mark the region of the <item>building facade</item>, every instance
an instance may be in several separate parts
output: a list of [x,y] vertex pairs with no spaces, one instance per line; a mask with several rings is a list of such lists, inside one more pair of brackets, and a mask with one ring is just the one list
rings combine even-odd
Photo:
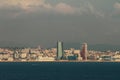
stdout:
[[81,56],[83,60],[87,60],[87,56],[88,52],[87,47],[87,43],[83,43],[82,46],[81,53],[80,51],[81,55]]
[[61,60],[63,56],[63,42],[57,42],[57,60]]

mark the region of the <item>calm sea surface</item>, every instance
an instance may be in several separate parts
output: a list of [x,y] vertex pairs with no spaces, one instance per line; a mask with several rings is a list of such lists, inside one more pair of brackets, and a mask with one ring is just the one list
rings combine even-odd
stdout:
[[30,63],[32,62],[26,63],[26,62],[24,63],[0,63],[0,80],[120,80],[120,63],[116,63],[108,62],[104,63],[88,62],[81,62],[77,63],[73,62],[65,62],[61,63],[57,62],[45,62],[41,63],[37,62]]

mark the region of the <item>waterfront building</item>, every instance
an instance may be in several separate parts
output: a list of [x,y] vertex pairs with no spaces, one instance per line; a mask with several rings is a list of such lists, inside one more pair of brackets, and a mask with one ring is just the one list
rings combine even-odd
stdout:
[[78,55],[74,55],[72,54],[66,57],[68,58],[66,59],[71,60],[78,60]]
[[55,58],[46,56],[47,57],[38,56],[37,61],[55,61]]
[[73,54],[74,53],[75,54],[79,54],[80,52],[80,50],[74,50]]
[[26,59],[27,57],[27,53],[21,53],[20,56],[21,59]]
[[105,56],[101,56],[101,60],[104,61],[112,61],[112,56],[108,55],[103,55]]
[[82,49],[80,53],[81,53],[81,56],[83,60],[87,60],[87,56],[88,52],[87,47],[87,43],[83,43],[82,45]]
[[9,61],[14,61],[13,57],[9,57],[8,60]]
[[18,51],[14,51],[13,57],[15,60],[19,59],[20,53],[19,55]]
[[3,60],[9,60],[7,59],[11,56],[8,54],[3,54],[2,58],[3,56]]
[[31,61],[32,60],[36,60],[38,56],[37,55],[36,53],[31,53],[30,56]]
[[63,42],[57,42],[57,60],[61,60],[63,56]]
[[31,49],[29,49],[28,54],[31,54]]

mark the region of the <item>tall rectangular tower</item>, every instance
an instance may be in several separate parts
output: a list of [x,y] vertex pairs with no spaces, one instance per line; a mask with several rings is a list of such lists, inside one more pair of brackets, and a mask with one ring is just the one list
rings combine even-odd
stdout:
[[63,42],[59,42],[58,40],[57,45],[57,60],[61,60],[63,56]]
[[87,53],[88,55],[87,47],[87,43],[83,43],[81,52],[81,56],[83,60],[87,60]]

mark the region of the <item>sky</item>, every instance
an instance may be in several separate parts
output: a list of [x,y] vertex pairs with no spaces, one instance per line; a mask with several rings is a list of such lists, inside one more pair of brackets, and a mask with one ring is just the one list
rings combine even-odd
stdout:
[[11,43],[9,42],[17,43],[21,43],[25,45],[29,44],[34,45],[50,46],[51,45],[56,44],[57,41],[62,41],[66,43],[81,43],[86,42],[90,44],[107,44],[120,45],[119,40],[120,42],[120,0],[0,0],[0,43]]

